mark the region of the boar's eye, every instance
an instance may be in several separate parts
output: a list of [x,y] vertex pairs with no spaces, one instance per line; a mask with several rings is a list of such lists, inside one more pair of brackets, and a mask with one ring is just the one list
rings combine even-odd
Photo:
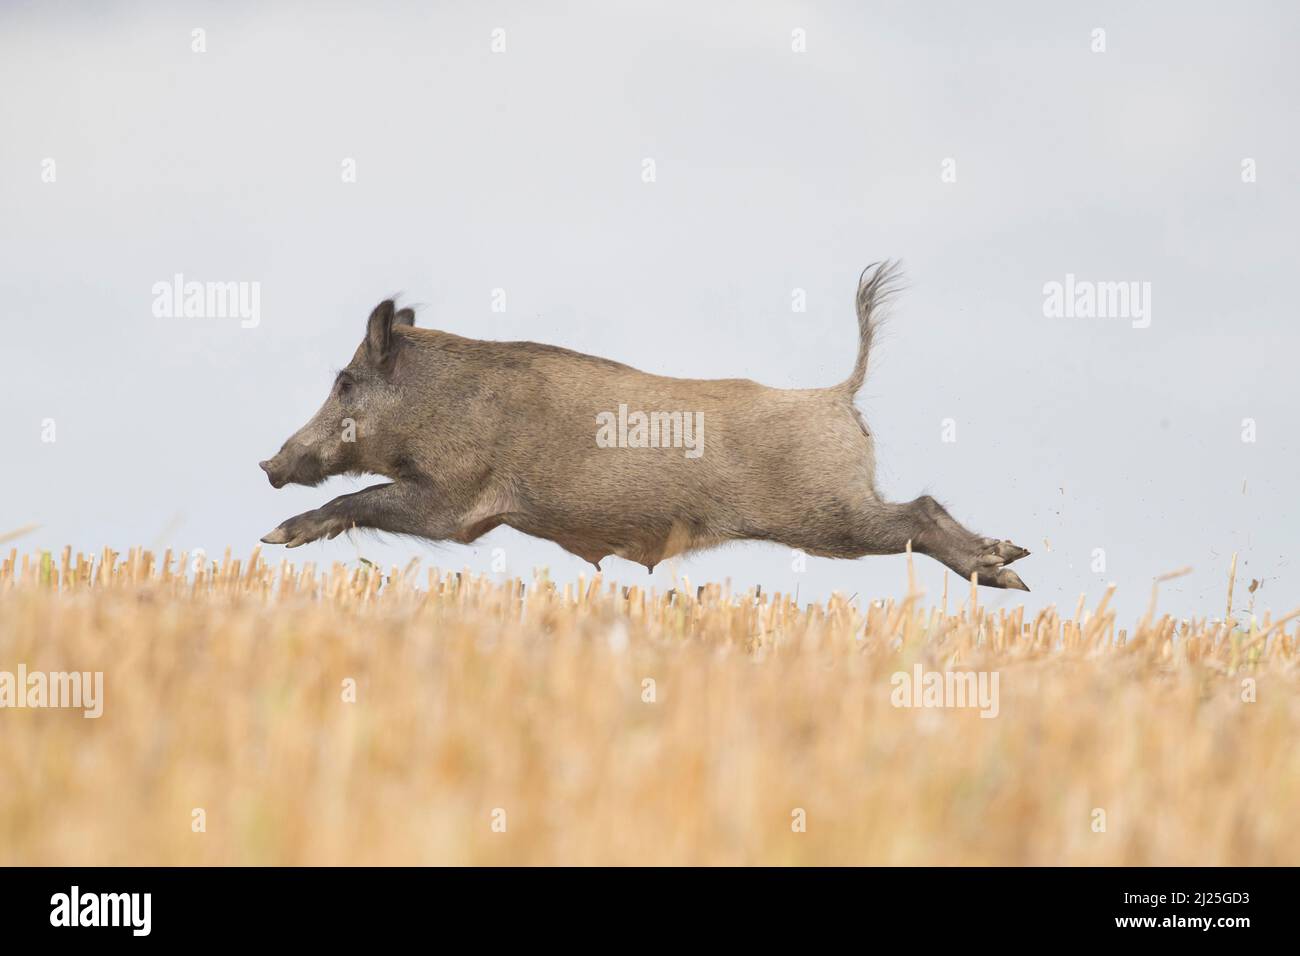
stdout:
[[350,380],[344,379],[338,383],[338,391],[341,397],[346,397],[352,392],[354,385]]

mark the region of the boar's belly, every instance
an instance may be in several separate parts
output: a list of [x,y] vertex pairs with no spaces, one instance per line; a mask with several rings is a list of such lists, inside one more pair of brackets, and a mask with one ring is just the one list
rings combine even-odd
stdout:
[[652,567],[661,561],[683,554],[715,546],[723,541],[721,537],[703,532],[683,522],[673,521],[666,534],[654,533],[650,528],[645,536],[637,536],[616,548],[614,553],[625,559]]

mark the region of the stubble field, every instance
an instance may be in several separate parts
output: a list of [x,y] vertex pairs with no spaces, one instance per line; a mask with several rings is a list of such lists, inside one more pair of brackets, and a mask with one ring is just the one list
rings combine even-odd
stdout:
[[[948,595],[866,599],[799,606],[790,597],[687,582],[664,594],[595,579],[557,588],[544,576],[504,584],[431,569],[269,564],[260,554],[215,562],[137,551],[86,556],[11,552],[0,567],[0,683],[10,673],[10,696],[0,712],[0,864],[1294,864],[1300,861],[1300,711],[1296,619],[1238,613],[1232,620],[1175,621],[1154,611],[1139,621],[1118,622],[1104,600],[1092,608],[989,613],[962,581]],[[103,672],[102,716],[87,719],[82,709],[17,706],[19,666],[27,673]]]

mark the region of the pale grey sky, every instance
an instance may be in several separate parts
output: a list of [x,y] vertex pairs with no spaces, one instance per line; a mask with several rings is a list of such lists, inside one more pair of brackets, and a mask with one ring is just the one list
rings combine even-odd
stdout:
[[[0,421],[6,464],[0,531],[38,521],[21,548],[165,546],[245,553],[276,523],[363,483],[272,490],[256,465],[312,414],[360,339],[369,308],[395,290],[424,307],[417,321],[467,336],[552,342],[674,376],[746,377],[783,388],[829,385],[848,375],[856,345],[852,287],[866,262],[900,256],[908,275],[859,402],[878,439],[881,488],[899,500],[928,490],[973,530],[1015,540],[1035,552],[1016,566],[1034,593],[982,591],[988,604],[1094,602],[1112,580],[1127,616],[1144,607],[1153,576],[1190,563],[1195,573],[1165,587],[1164,607],[1182,615],[1222,615],[1230,554],[1239,551],[1242,580],[1263,579],[1258,605],[1285,612],[1300,602],[1295,497],[1300,465],[1294,380],[1299,341],[1293,299],[1300,170],[1296,7],[1286,3],[1099,3],[1066,11],[1038,3],[655,3],[230,4],[6,4],[0,14],[0,268],[6,413]],[[678,561],[693,583],[723,579],[822,599],[833,590],[873,597],[903,593],[905,559],[817,560],[795,574],[788,549],[752,543]],[[546,564],[561,581],[590,568],[553,545],[501,528],[472,546],[345,538],[289,552],[295,560],[409,560],[487,572],[499,547],[513,576]],[[154,317],[152,286],[179,273],[193,280],[261,283],[261,322]],[[1151,321],[1045,317],[1043,286],[1070,273],[1082,280],[1151,283]],[[609,558],[605,577],[644,583],[644,568]],[[921,582],[937,600],[944,569],[919,558]],[[791,311],[793,289],[807,290],[807,312]],[[494,288],[507,290],[507,312],[491,311]],[[342,182],[344,159],[356,160],[356,182]],[[642,182],[643,159],[654,159],[657,181]],[[793,30],[806,31],[806,53],[792,50]],[[493,30],[505,30],[505,52],[492,53]],[[668,588],[673,568],[662,564],[653,580]]]

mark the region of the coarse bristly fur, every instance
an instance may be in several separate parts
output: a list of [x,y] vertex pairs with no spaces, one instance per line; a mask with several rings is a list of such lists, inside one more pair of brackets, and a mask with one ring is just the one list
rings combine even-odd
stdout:
[[[652,375],[614,361],[539,343],[480,341],[414,325],[414,313],[385,299],[370,315],[364,341],[337,378],[322,409],[262,466],[275,488],[287,483],[314,484],[332,475],[365,471],[393,479],[289,519],[261,540],[294,547],[356,527],[467,543],[502,524],[553,542],[595,564],[611,554],[652,567],[671,556],[744,539],[777,542],[813,555],[844,558],[901,553],[910,547],[985,585],[1028,590],[1008,564],[1029,553],[1012,543],[970,533],[929,495],[902,504],[883,501],[876,489],[873,439],[853,400],[866,378],[874,333],[898,272],[895,263],[868,266],[857,285],[858,354],[848,379],[827,389],[775,389],[744,379],[695,380]],[[630,422],[638,412],[666,424],[673,413],[703,425],[694,453],[667,439],[644,448],[645,431],[633,440],[597,440],[622,405]]]

